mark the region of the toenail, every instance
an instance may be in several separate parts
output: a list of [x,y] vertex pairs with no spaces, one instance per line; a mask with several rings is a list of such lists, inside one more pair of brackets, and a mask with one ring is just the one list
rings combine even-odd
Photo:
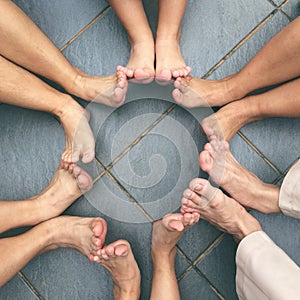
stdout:
[[197,183],[194,187],[193,190],[199,191],[203,189],[202,188],[203,186],[201,184]]
[[187,197],[191,197],[192,193],[189,189],[188,191],[185,191],[185,195],[183,196]]

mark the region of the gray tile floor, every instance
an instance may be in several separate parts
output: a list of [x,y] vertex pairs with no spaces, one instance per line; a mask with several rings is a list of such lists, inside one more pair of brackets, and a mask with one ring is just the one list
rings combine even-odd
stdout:
[[[106,219],[109,227],[107,242],[122,238],[127,239],[131,244],[142,273],[142,299],[149,299],[152,269],[150,254],[151,221],[179,207],[181,193],[192,177],[207,175],[201,173],[197,165],[197,156],[206,142],[199,129],[199,120],[212,112],[208,109],[189,111],[174,105],[171,100],[169,87],[130,85],[126,104],[117,110],[108,109],[100,105],[89,104],[88,108],[92,114],[91,124],[97,139],[96,151],[97,160],[85,167],[97,179],[94,189],[75,202],[65,213],[83,216],[101,216]],[[187,63],[192,67],[194,76],[208,78],[220,78],[241,69],[260,48],[275,34],[300,14],[300,2],[296,0],[287,1],[277,0],[189,0],[182,26],[182,51]],[[73,64],[88,73],[101,75],[113,73],[117,64],[126,64],[129,54],[129,47],[125,32],[106,1],[102,0],[70,0],[62,1],[14,0],[50,38]],[[54,173],[64,146],[64,136],[63,131],[56,119],[47,114],[1,104],[0,109],[0,161],[0,199],[22,199],[36,194],[46,187]],[[0,299],[28,300],[35,299],[112,299],[112,282],[107,272],[99,266],[89,263],[83,256],[72,250],[63,249],[37,257],[0,290]],[[178,244],[178,254],[176,258],[176,271],[183,299],[237,299],[235,291],[235,255],[236,245],[231,237],[220,232],[204,221],[200,221],[196,226],[186,233]],[[278,119],[274,118],[247,125],[231,141],[232,151],[239,162],[267,182],[279,184],[286,171],[299,155],[299,119]],[[299,221],[280,215],[265,215],[253,212],[269,235],[300,265]],[[155,31],[157,1],[144,1],[151,25]],[[23,228],[4,234],[8,236],[27,230]]]

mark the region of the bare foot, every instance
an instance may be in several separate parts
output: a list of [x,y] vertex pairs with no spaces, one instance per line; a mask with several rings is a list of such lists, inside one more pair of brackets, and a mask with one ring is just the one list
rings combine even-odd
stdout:
[[94,261],[98,263],[108,270],[111,275],[114,282],[114,299],[126,299],[130,300],[139,299],[140,293],[140,272],[137,264],[134,257],[130,246],[128,242],[124,240],[119,240],[106,246],[102,249],[97,251],[98,256],[94,256]]
[[76,68],[76,75],[71,87],[67,91],[73,95],[77,96],[85,100],[90,101],[94,101],[109,106],[114,107],[118,107],[122,105],[126,97],[127,90],[128,84],[126,75],[123,71],[123,67],[119,66],[117,68],[116,74],[113,74],[105,76],[90,76],[82,71]]
[[40,194],[30,199],[37,205],[37,213],[40,214],[39,222],[58,216],[78,198],[85,192],[91,189],[93,185],[93,181],[91,177],[83,170],[79,166],[73,165],[69,166],[72,170],[70,172],[64,168],[63,163],[60,164],[52,180],[46,189]]
[[94,256],[99,249],[103,246],[107,231],[107,225],[104,219],[100,218],[85,218],[69,216],[63,216],[55,218],[40,224],[46,228],[47,228],[47,232],[50,236],[48,244],[44,249],[42,253],[59,248],[71,248],[80,252],[84,255],[91,261],[93,261]]
[[197,178],[191,181],[189,188],[184,191],[182,201],[182,207],[181,209],[182,213],[199,213],[201,217],[209,222],[221,230],[233,235],[236,240],[240,241],[246,236],[253,232],[262,230],[257,220],[248,213],[243,206],[233,199],[228,197],[222,193],[219,189],[212,187],[208,181],[204,179]]
[[210,143],[206,144],[204,149],[201,153],[199,159],[201,169],[202,169],[209,174],[214,182],[218,184],[231,195],[234,199],[238,201],[243,205],[265,213],[269,213],[280,212],[278,201],[279,201],[279,187],[274,185],[264,183],[256,176],[237,162],[229,150],[229,144],[225,141],[220,141],[217,139],[213,139]]
[[239,87],[233,86],[233,80],[230,80],[235,76],[229,76],[221,80],[206,80],[189,76],[185,78],[178,77],[174,83],[175,88],[173,92],[173,97],[176,102],[181,105],[191,108],[195,107],[210,106],[212,107],[217,106],[222,106],[228,103],[239,99],[244,96],[245,96],[245,92]]
[[252,105],[251,98],[252,97],[248,97],[241,100],[232,102],[224,106],[220,109],[214,114],[204,119],[201,124],[202,128],[204,132],[210,141],[210,136],[214,135],[220,139],[225,139],[226,141],[230,141],[237,131],[247,124],[261,119],[257,113],[255,105]]
[[175,247],[177,243],[180,239],[184,232],[189,228],[198,222],[200,217],[198,213],[186,213],[184,214],[178,213],[174,214],[169,214],[164,216],[162,220],[157,221],[153,224],[151,253],[154,264],[158,259],[162,268],[164,267],[162,262],[164,261],[166,257],[172,261],[170,262],[174,262],[176,251]]
[[143,83],[149,83],[153,80],[154,76],[154,42],[152,37],[146,40],[135,42],[130,42],[131,46],[131,51],[129,60],[125,69],[120,69],[125,72],[125,73],[128,78],[134,78],[136,82]]
[[182,56],[179,44],[179,38],[177,39],[163,38],[159,38],[156,42],[156,72],[155,77],[158,82],[167,82],[174,78],[180,77],[184,77],[188,76],[191,71],[191,68],[187,66]]
[[82,156],[82,162],[87,163],[91,162],[95,156],[95,144],[94,137],[89,124],[90,114],[87,110],[84,110],[79,104],[75,103],[65,108],[64,112],[60,116],[60,120],[65,132],[66,138],[66,146],[65,150],[62,155],[62,161],[69,163],[75,163],[79,161]]

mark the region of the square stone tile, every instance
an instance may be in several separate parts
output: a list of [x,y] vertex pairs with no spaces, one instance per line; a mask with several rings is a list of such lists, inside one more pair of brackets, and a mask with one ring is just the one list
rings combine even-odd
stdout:
[[[179,107],[177,107],[156,126],[134,147],[114,165],[111,172],[126,189],[144,208],[154,219],[160,218],[167,213],[174,211],[180,206],[180,201],[182,197],[182,193],[192,179],[199,176],[200,172],[198,161],[199,154],[207,140],[200,132],[200,127],[199,123],[190,113]],[[202,118],[208,114],[206,112],[199,116]],[[207,176],[202,173],[202,177]]]
[[86,1],[76,0],[69,0],[61,1],[57,0],[53,1],[25,0],[13,0],[53,42],[58,48],[62,47],[67,42],[94,18],[108,6],[107,2],[103,0],[90,0]]
[[213,300],[216,299],[220,299],[216,294],[210,287],[206,280],[201,277],[193,270],[191,270],[179,283],[181,298],[182,299],[186,300],[201,299],[209,299]]
[[293,19],[295,19],[300,16],[300,5],[299,1],[295,0],[290,0],[286,6],[282,9],[285,13]]
[[54,117],[49,114],[2,104],[0,108],[0,137],[1,141],[0,146],[0,157],[1,161],[0,170],[0,199],[22,199],[36,195],[44,189],[51,180],[58,166],[65,144],[65,139],[63,130],[59,123]]
[[266,157],[283,172],[286,170],[293,161],[299,157],[299,151],[300,143],[299,138],[300,118],[291,119],[285,118],[270,118],[250,124],[245,127],[241,130]]
[[267,215],[256,211],[252,211],[251,213],[260,223],[263,229],[277,245],[281,248],[295,261],[297,265],[300,265],[300,255],[299,251],[300,243],[300,238],[299,234],[300,230],[300,224],[299,220],[294,218],[288,217],[282,214],[271,214]]
[[204,220],[200,220],[199,222],[187,231],[185,233],[182,237],[178,244],[181,249],[186,254],[189,259],[194,260],[210,246],[213,241],[221,235],[221,232]]
[[236,243],[231,236],[225,234],[225,236],[197,265],[200,270],[225,298],[226,299],[238,299],[236,294],[235,287],[235,276],[236,272],[235,267],[235,254],[237,247]]
[[182,25],[181,46],[183,54],[187,64],[192,67],[192,74],[197,77],[201,77],[208,71],[228,53],[232,49],[260,22],[270,13],[274,10],[274,6],[267,1],[263,0],[235,0],[231,1],[209,0],[199,1],[189,1]]
[[112,282],[108,273],[102,267],[97,264],[90,263],[87,258],[74,250],[70,249],[59,249],[40,256],[31,261],[22,271],[42,296],[45,299],[108,299],[106,300],[112,299]]
[[[269,183],[276,179],[280,174],[274,171],[249,145],[239,136],[235,135],[233,139],[231,140],[230,145],[230,149],[233,155],[238,162],[244,167],[256,175],[262,180]],[[251,139],[250,137],[249,139],[251,143],[255,144],[259,138],[257,133],[260,132],[263,134],[263,129],[259,128],[256,132],[255,138]],[[243,132],[250,125],[246,125],[241,131]],[[245,133],[247,139],[249,136]]]
[[[111,108],[95,103],[91,103],[86,107],[91,113],[91,119],[90,123],[96,139],[96,157],[106,166],[112,162],[117,157],[141,135],[154,122],[173,104],[164,98],[170,98],[170,87],[164,89],[156,84],[147,86],[135,85],[130,85],[126,99],[126,103],[118,109]],[[151,98],[147,96],[151,94]],[[153,90],[157,92],[152,93]]]
[[268,41],[282,29],[289,24],[289,20],[283,13],[278,13],[274,16],[264,25],[248,40],[229,58],[215,71],[212,74],[208,79],[220,79],[229,75],[237,72],[241,70],[252,58]]
[[104,75],[114,73],[117,65],[126,65],[129,58],[130,50],[126,32],[111,9],[98,20],[83,34],[79,37],[69,46],[62,52],[72,64],[77,67],[90,74],[97,75]]
[[22,280],[17,274],[15,277],[14,277],[0,289],[0,298],[3,300],[12,300],[10,299],[19,300],[34,300],[38,299],[36,296],[30,289]]

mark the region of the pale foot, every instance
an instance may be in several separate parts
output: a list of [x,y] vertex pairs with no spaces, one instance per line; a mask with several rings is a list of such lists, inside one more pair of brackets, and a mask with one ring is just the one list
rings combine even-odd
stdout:
[[156,70],[155,75],[156,79],[159,83],[168,82],[173,78],[184,77],[188,76],[191,71],[191,68],[187,66],[182,56],[179,44],[179,38],[175,39],[165,38],[161,38],[156,41]]
[[250,101],[252,97],[248,97],[241,100],[232,102],[224,106],[212,115],[204,119],[201,124],[202,129],[210,141],[210,137],[214,135],[219,139],[225,139],[226,141],[230,141],[237,131],[241,129],[245,125],[249,123],[254,122],[261,119],[256,111],[257,109],[254,104],[254,103]]
[[139,299],[140,293],[140,272],[137,264],[134,257],[130,246],[128,242],[124,240],[119,240],[106,246],[102,249],[97,251],[97,256],[94,256],[94,261],[98,263],[108,270],[112,277],[114,284],[114,299],[130,300]]
[[148,40],[140,41],[135,43],[131,41],[131,51],[129,60],[125,69],[123,70],[128,78],[133,78],[134,82],[141,83],[149,83],[153,80],[154,76],[154,42],[152,38]]
[[181,212],[197,213],[201,214],[201,218],[206,220],[221,230],[230,234],[239,242],[246,236],[253,232],[262,230],[257,220],[248,213],[243,206],[233,199],[228,197],[222,193],[219,189],[212,187],[208,181],[204,179],[197,178],[191,181],[189,189],[185,190],[183,194]]
[[75,108],[71,108],[66,107],[65,111],[60,115],[60,120],[65,132],[66,138],[66,148],[61,157],[64,162],[71,163],[75,163],[79,161],[82,156],[82,162],[87,163],[91,162],[95,156],[95,144],[94,137],[89,124],[90,114],[87,110],[85,110],[78,104]]
[[206,80],[189,76],[185,78],[178,77],[174,83],[175,88],[172,94],[175,101],[179,104],[185,106],[189,108],[197,107],[216,106],[220,106],[225,104],[234,100],[231,95],[228,89],[227,83],[228,79],[218,80]]
[[126,75],[123,71],[123,67],[119,66],[117,68],[116,74],[113,74],[105,76],[90,76],[82,71],[76,68],[76,75],[71,86],[67,91],[73,95],[77,96],[87,101],[92,101],[113,107],[119,107],[124,103],[126,96],[128,84]]
[[225,141],[220,141],[214,138],[211,142],[205,145],[204,150],[200,154],[199,160],[201,169],[208,173],[211,177],[213,181],[219,185],[231,195],[232,197],[243,205],[256,210],[266,213],[270,213],[281,212],[278,205],[279,197],[279,187],[274,185],[263,183],[258,177],[242,166],[235,160],[229,149],[229,144]]
[[71,165],[72,171],[69,171],[64,168],[63,163],[60,164],[55,174],[50,183],[45,190],[44,190],[37,196],[31,198],[31,201],[36,204],[37,212],[40,215],[39,222],[58,216],[78,198],[84,193],[91,189],[93,185],[93,181],[89,174],[76,165]]
[[163,261],[167,258],[174,262],[176,251],[175,247],[177,243],[180,239],[184,232],[189,228],[198,222],[200,217],[198,213],[186,213],[184,214],[178,213],[174,214],[169,214],[163,217],[163,219],[158,221],[154,222],[152,232],[152,241],[151,252],[152,258],[154,262],[161,261],[159,264],[163,269],[164,266]]
[[69,216],[61,216],[42,223],[37,226],[44,226],[47,232],[50,236],[48,244],[41,253],[44,253],[59,248],[71,248],[76,250],[83,254],[91,261],[93,261],[94,256],[99,249],[103,246],[107,231],[107,225],[104,219],[100,218],[85,218]]

